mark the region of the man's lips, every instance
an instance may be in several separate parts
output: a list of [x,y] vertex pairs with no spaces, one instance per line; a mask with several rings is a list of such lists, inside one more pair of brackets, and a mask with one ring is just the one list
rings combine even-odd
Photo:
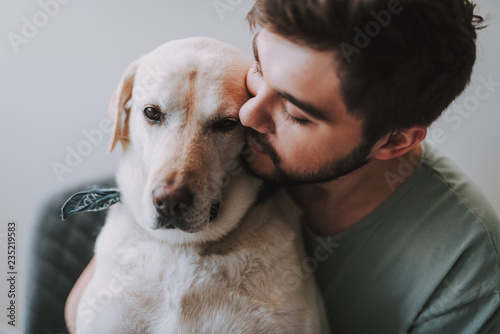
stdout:
[[248,136],[247,137],[247,143],[249,147],[249,148],[258,153],[264,153],[262,144],[260,144],[255,136],[250,135]]
[[271,160],[273,164],[277,166],[280,164],[281,160],[279,156],[274,148],[271,144],[267,136],[254,130],[250,128],[246,128],[246,140],[247,146],[250,150],[250,151],[254,152],[253,156],[244,155],[245,159],[249,161],[253,160],[257,155],[262,154],[267,156]]
[[249,148],[257,153],[269,154],[268,152],[270,148],[269,143],[267,137],[263,134],[256,131],[250,128],[246,128],[246,141],[248,145]]

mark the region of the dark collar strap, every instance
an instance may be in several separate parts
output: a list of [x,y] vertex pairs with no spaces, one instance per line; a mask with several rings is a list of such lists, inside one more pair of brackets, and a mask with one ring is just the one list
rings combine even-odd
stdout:
[[95,188],[87,191],[82,191],[74,194],[66,201],[61,209],[61,216],[62,220],[66,220],[71,215],[78,212],[92,212],[104,210],[108,208],[112,205],[120,201],[120,193],[118,188]]

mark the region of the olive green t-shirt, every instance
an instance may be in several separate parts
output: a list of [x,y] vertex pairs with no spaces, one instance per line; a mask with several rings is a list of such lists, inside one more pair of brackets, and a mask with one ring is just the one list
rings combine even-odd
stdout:
[[[422,158],[406,181],[393,193],[391,197],[368,216],[350,229],[333,236],[319,237],[305,226],[305,237],[310,266],[314,271],[322,295],[324,299],[332,333],[342,334],[355,333],[367,334],[414,333],[485,333],[500,334],[500,222],[489,203],[471,181],[446,158],[438,154],[434,148],[424,142]],[[387,174],[388,186],[400,181],[402,176]],[[405,173],[412,167],[402,161],[401,174]]]

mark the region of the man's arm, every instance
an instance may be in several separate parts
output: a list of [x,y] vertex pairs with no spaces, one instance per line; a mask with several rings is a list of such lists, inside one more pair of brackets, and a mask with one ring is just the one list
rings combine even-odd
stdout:
[[489,334],[500,333],[500,305],[492,315],[488,321],[481,329],[480,333],[483,334]]
[[94,273],[95,269],[95,261],[93,257],[90,262],[84,270],[73,287],[67,298],[65,306],[65,321],[70,333],[75,333],[76,327],[75,327],[77,308],[83,292],[88,284]]
[[481,297],[463,305],[455,306],[450,305],[449,309],[443,312],[426,319],[417,319],[409,331],[410,334],[433,333],[467,334],[471,333],[486,334],[496,334],[500,333],[500,292],[495,293]]

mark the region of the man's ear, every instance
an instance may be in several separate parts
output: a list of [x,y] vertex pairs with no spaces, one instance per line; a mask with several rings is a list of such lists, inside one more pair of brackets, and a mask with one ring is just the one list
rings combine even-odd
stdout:
[[388,135],[378,141],[375,146],[378,147],[375,151],[373,155],[374,158],[382,160],[388,160],[399,156],[409,151],[425,139],[427,132],[427,128],[423,126],[415,126],[408,129]]
[[129,65],[125,71],[118,85],[113,92],[109,105],[109,115],[113,123],[113,130],[111,139],[108,150],[108,154],[112,152],[118,141],[122,143],[123,150],[127,147],[130,142],[129,135],[129,127],[130,103],[132,92],[135,75],[142,59],[138,59]]

